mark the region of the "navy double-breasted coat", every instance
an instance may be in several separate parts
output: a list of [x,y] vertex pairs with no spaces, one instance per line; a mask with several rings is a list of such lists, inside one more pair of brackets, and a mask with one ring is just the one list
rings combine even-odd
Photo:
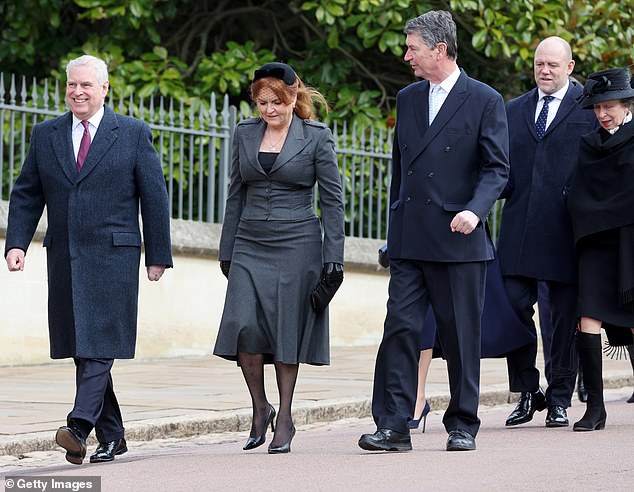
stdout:
[[577,101],[582,93],[581,85],[572,80],[554,119],[545,132],[543,139],[539,140],[535,132],[535,112],[539,94],[536,88],[507,103],[506,107],[510,139],[510,172],[509,181],[503,195],[506,200],[503,212],[497,249],[502,273],[506,276],[513,275],[566,283],[576,283],[576,272],[571,224],[566,205],[566,198],[578,157],[580,137],[596,128],[596,118],[593,111],[581,109]]
[[169,225],[168,199],[161,164],[152,143],[150,128],[140,120],[115,114],[110,108],[106,108],[81,171],[77,171],[71,135],[72,116],[71,112],[36,125],[33,130],[28,155],[10,196],[9,215],[5,252],[13,248],[27,249],[45,206],[48,224],[44,242],[47,253],[50,351],[52,358],[80,357],[85,358],[133,358],[135,353],[139,267],[142,242],[139,221],[139,208],[142,215],[146,265],[172,265]]
[[[397,99],[398,119],[393,148],[393,173],[390,192],[390,221],[388,235],[388,247],[391,258],[446,262],[466,262],[491,260],[494,256],[493,246],[485,225],[488,213],[506,184],[508,173],[508,137],[502,97],[489,87],[462,72],[430,127],[428,123],[428,105],[429,81],[415,82],[399,92]],[[467,235],[452,232],[450,228],[451,219],[462,210],[470,210],[482,220],[473,232]]]

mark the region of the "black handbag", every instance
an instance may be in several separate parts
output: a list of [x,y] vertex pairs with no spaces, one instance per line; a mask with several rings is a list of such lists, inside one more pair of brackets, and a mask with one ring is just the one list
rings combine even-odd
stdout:
[[390,260],[387,248],[387,244],[384,244],[378,251],[378,263],[384,268],[389,268],[390,264]]
[[338,263],[326,263],[322,270],[321,277],[319,282],[311,294],[311,303],[313,310],[317,313],[322,312],[328,305],[334,296],[343,281],[343,265]]

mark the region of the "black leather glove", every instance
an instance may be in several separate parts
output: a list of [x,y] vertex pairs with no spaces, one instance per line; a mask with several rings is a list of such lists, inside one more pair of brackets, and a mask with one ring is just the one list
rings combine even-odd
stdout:
[[221,260],[220,263],[220,268],[224,276],[228,279],[231,264],[231,260]]
[[344,269],[342,264],[329,262],[324,264],[319,282],[311,294],[311,304],[315,312],[319,313],[325,309],[334,296],[343,281],[344,273]]
[[384,244],[378,251],[378,264],[384,268],[389,268],[390,262],[387,246],[387,244]]

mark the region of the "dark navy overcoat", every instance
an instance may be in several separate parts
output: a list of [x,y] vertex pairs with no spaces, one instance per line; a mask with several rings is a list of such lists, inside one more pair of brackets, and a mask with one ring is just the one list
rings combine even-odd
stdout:
[[[494,256],[493,246],[485,224],[488,213],[505,186],[508,176],[508,143],[507,126],[503,99],[496,91],[462,72],[431,125],[428,124],[428,104],[429,82],[425,80],[411,84],[397,94],[397,112],[399,116],[393,144],[393,173],[390,192],[390,219],[388,233],[388,247],[391,258],[444,262],[465,262],[491,260]],[[473,232],[467,235],[452,232],[450,226],[453,216],[464,210],[470,210],[482,220]]]
[[566,205],[566,197],[577,161],[581,136],[590,132],[597,126],[593,111],[581,109],[577,101],[582,93],[582,86],[572,80],[554,119],[545,132],[543,139],[538,140],[535,131],[535,113],[538,100],[538,92],[536,88],[507,103],[506,107],[510,140],[510,177],[503,195],[505,199],[497,250],[502,274],[506,276],[513,275],[567,283],[576,283],[576,272],[571,224]]
[[6,249],[19,248],[26,252],[45,206],[48,224],[44,242],[47,252],[49,333],[52,358],[78,357],[87,358],[133,358],[135,353],[139,272],[142,239],[139,224],[139,208],[142,214],[146,265],[172,265],[169,226],[168,199],[161,164],[152,143],[150,128],[138,119],[117,115],[107,106],[82,169],[78,174],[71,136],[72,116],[71,112],[36,125],[33,130],[28,155],[10,196]]

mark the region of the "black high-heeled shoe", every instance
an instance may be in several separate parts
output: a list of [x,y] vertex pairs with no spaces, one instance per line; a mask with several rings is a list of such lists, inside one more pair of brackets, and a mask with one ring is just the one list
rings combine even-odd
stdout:
[[262,434],[256,437],[249,437],[247,441],[243,447],[243,450],[249,450],[254,449],[260,446],[265,443],[266,439],[266,434],[268,426],[270,425],[272,433],[275,430],[273,421],[276,414],[276,412],[273,406],[269,404],[269,411]]
[[423,425],[422,432],[425,433],[426,422],[426,418],[430,411],[430,405],[426,399],[425,405],[421,413],[420,418],[416,419],[412,419],[408,421],[408,425],[409,429],[419,429],[420,421],[423,420]]
[[271,442],[268,448],[268,454],[274,454],[291,453],[291,442],[296,432],[294,425],[291,428],[291,432],[288,441],[283,444],[279,446],[273,446]]

